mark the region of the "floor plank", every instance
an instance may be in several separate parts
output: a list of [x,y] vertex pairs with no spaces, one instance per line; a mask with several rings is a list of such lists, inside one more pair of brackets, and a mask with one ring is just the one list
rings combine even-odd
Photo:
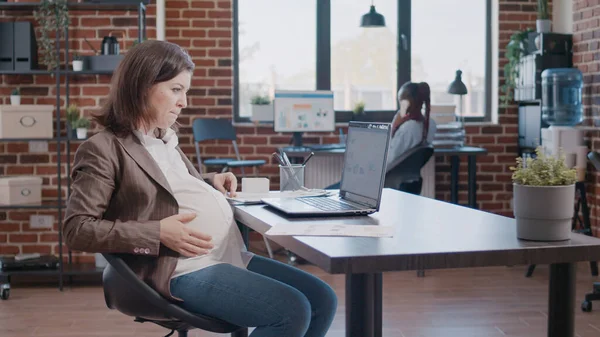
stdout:
[[[504,267],[427,271],[424,278],[417,277],[415,272],[397,272],[384,274],[384,336],[405,337],[497,337],[510,336],[529,337],[546,336],[548,266],[538,266],[532,278],[524,278],[525,266],[515,267]],[[0,302],[0,337],[44,336],[48,337],[81,336],[114,337],[165,336],[169,331],[149,323],[140,324],[120,313],[106,308],[101,287],[97,285],[67,287],[62,293],[53,285],[34,286],[17,284],[12,287],[10,300]],[[590,275],[588,263],[580,263],[577,272],[576,325],[576,337],[600,336],[600,302],[595,303],[595,311],[585,314],[578,308],[585,293],[591,291],[592,282],[599,279]],[[339,300],[339,305],[335,320],[327,337],[344,337],[344,278],[340,275],[329,275],[312,266],[299,266],[329,283],[335,290]],[[209,337],[224,336],[193,330],[189,337]]]

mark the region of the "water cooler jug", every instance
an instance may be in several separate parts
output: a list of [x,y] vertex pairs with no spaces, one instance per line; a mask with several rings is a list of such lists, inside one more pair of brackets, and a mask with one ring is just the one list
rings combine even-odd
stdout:
[[582,85],[583,77],[581,71],[576,68],[551,68],[543,71],[541,75],[542,83],[542,118],[548,125],[565,126],[573,126],[582,122],[583,118],[582,95]]
[[542,146],[547,155],[558,156],[561,151],[568,167],[585,167],[586,161],[587,149],[584,144],[583,135],[584,130],[574,127],[583,121],[582,93],[582,85],[583,77],[581,72],[575,68],[551,68],[543,71],[541,75],[542,81],[542,119],[551,126],[542,130]]

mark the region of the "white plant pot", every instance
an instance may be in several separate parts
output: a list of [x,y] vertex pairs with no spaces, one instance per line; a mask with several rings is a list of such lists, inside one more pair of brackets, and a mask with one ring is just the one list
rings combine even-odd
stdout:
[[11,105],[15,106],[16,105],[20,105],[21,100],[21,96],[19,95],[11,95],[10,98]]
[[274,109],[272,104],[264,105],[258,105],[252,104],[251,107],[252,113],[251,120],[254,121],[273,121],[274,119]]
[[76,131],[78,140],[79,139],[85,139],[87,138],[87,134],[88,130],[87,128],[77,128]]
[[81,60],[74,60],[72,63],[73,71],[82,71],[83,69],[83,61]]
[[547,33],[551,32],[551,20],[536,20],[536,29],[538,33]]
[[514,201],[513,202],[513,212],[516,220],[517,228],[517,236],[519,239],[539,241],[558,241],[570,239],[570,235],[572,228],[572,220],[574,212],[575,190],[575,185],[557,186],[526,186],[518,184],[513,184]]

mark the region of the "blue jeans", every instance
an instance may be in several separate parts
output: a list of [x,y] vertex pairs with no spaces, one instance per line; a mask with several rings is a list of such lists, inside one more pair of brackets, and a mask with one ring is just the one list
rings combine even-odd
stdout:
[[256,327],[249,337],[324,337],[332,322],[337,306],[337,297],[329,285],[309,273],[280,262],[255,255],[248,264],[247,270],[227,264],[218,264],[174,278],[170,282],[171,291],[174,296],[182,299],[181,307],[189,311],[217,318],[244,327]]

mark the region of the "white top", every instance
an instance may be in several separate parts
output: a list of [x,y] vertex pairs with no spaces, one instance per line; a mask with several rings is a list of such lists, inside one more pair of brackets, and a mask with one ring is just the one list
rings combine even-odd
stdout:
[[178,144],[178,138],[173,130],[169,129],[161,140],[155,137],[150,132],[146,135],[138,131],[133,131],[157,163],[170,186],[174,196],[179,205],[179,213],[197,213],[196,218],[186,224],[201,232],[211,236],[214,247],[209,254],[191,258],[180,256],[173,275],[175,277],[213,265],[221,263],[227,263],[245,269],[253,254],[247,251],[233,215],[232,208],[222,193],[203,181],[191,175],[176,148]]
[[[404,154],[409,150],[421,144],[423,136],[423,121],[408,120],[399,127],[394,136],[390,141],[387,159],[387,165],[389,165]],[[431,144],[433,141],[437,128],[435,121],[431,117],[429,120],[429,128],[427,138],[427,142]]]

